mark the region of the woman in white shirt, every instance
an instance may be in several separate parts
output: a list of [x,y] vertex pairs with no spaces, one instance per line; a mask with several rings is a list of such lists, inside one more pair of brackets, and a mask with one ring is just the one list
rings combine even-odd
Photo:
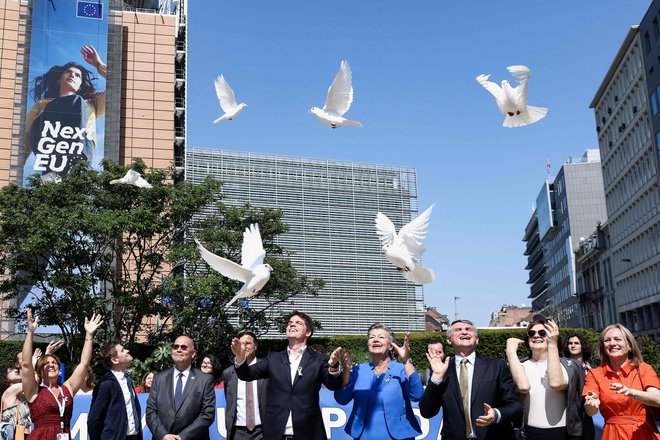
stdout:
[[[524,341],[517,338],[508,338],[507,343],[506,354],[513,378],[519,392],[524,396],[524,416],[525,424],[524,429],[529,440],[563,440],[571,438],[567,436],[566,427],[566,420],[568,377],[568,372],[561,362],[559,354],[559,328],[553,320],[540,320],[530,323]],[[531,351],[531,358],[523,363],[518,359],[517,350],[522,343],[527,345]]]

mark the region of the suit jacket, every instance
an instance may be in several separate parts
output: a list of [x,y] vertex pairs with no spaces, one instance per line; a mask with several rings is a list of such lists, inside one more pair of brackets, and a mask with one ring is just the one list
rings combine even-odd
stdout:
[[[233,366],[223,370],[224,392],[226,401],[225,418],[226,430],[228,437],[236,421],[238,377]],[[259,407],[259,413],[263,425],[267,413],[266,409],[267,405],[267,389],[268,379],[261,379],[257,381],[257,395]]]
[[182,393],[182,399],[179,408],[174,408],[174,367],[155,374],[147,402],[146,419],[154,440],[160,440],[167,434],[178,434],[182,440],[202,439],[209,440],[209,428],[215,417],[215,393],[212,376],[192,367]]
[[[382,399],[385,416],[384,422],[387,430],[392,438],[412,438],[418,436],[422,431],[411,406],[411,401],[419,401],[424,392],[419,374],[415,371],[407,378],[404,365],[395,361],[391,361],[379,394],[375,399]],[[359,438],[363,433],[365,420],[370,417],[369,402],[373,393],[372,388],[374,378],[373,363],[365,363],[353,368],[348,386],[335,392],[335,400],[343,406],[354,400],[352,412],[345,429],[352,438]]]
[[326,440],[326,436],[319,403],[319,392],[322,384],[332,391],[340,388],[342,380],[340,375],[331,375],[328,371],[328,358],[324,354],[313,351],[307,348],[302,355],[298,371],[292,385],[290,367],[287,351],[270,352],[266,358],[249,367],[246,362],[235,368],[238,378],[247,381],[269,378],[268,389],[267,420],[263,424],[264,440],[280,440],[284,434],[289,414],[291,412],[295,437],[306,440]]
[[[124,440],[126,436],[128,427],[128,420],[123,392],[118,380],[112,371],[108,371],[102,377],[94,388],[87,421],[88,429],[90,440]],[[139,401],[135,392],[131,388],[131,395],[134,402],[137,413],[138,419],[141,420],[141,410]],[[138,433],[138,438],[141,439],[142,435],[141,423],[138,423],[137,429]]]
[[[523,407],[510,372],[506,363],[501,360],[476,355],[471,387],[470,413],[472,425],[479,440],[504,440],[513,439],[512,419],[521,417]],[[460,390],[459,380],[453,358],[442,382],[437,385],[430,380],[420,402],[419,406],[422,417],[430,418],[436,415],[441,407],[443,408],[443,425],[441,433],[443,440],[465,439],[465,418]],[[483,414],[483,403],[488,403],[491,407],[499,410],[502,419],[497,423],[493,423],[486,427],[477,427],[476,418]]]

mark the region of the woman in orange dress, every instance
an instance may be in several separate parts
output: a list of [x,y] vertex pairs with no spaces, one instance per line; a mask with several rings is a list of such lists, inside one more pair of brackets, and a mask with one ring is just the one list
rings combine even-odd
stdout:
[[583,391],[586,413],[592,417],[599,409],[605,420],[602,440],[660,440],[660,435],[654,421],[648,413],[646,406],[660,407],[660,383],[657,375],[649,364],[644,363],[638,346],[631,332],[621,324],[613,324],[602,330],[599,339],[599,351],[602,363],[599,367],[591,369],[588,373]]

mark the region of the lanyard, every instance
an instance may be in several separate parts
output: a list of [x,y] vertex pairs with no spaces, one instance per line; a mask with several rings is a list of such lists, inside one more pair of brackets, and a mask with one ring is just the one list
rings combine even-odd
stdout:
[[58,406],[60,418],[60,426],[63,434],[64,432],[64,415],[66,403],[66,397],[65,397],[61,387],[59,385],[58,387],[59,393],[62,397],[62,402],[60,402],[60,401],[53,391],[48,386],[46,387],[51,394],[54,398]]

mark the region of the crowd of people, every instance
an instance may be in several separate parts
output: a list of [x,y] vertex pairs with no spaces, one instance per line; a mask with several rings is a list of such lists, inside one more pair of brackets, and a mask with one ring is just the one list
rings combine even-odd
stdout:
[[[418,373],[411,359],[409,333],[399,346],[390,327],[377,322],[366,331],[370,361],[354,366],[350,351],[337,346],[329,356],[307,344],[315,328],[310,316],[296,310],[289,315],[285,333],[288,343],[286,350],[268,353],[262,360],[256,357],[259,342],[255,333],[245,329],[230,342],[235,363],[223,371],[217,358],[209,354],[200,357],[199,369],[193,365],[197,357],[195,342],[186,335],[178,336],[171,347],[173,366],[161,372],[149,371],[135,387],[126,371],[133,358],[118,340],[103,345],[99,355],[109,370],[96,382],[90,367],[94,334],[103,321],[97,314],[84,321],[86,334],[80,361],[68,378],[60,383],[60,360],[54,353],[63,343],[51,342],[43,355],[32,345],[39,318],[27,312],[27,334],[17,362],[2,369],[1,434],[3,439],[69,440],[74,395],[91,390],[92,400],[87,419],[89,439],[142,440],[139,393],[148,393],[145,422],[155,440],[210,439],[209,429],[216,416],[215,389],[222,389],[226,399],[225,424],[228,439],[307,440],[327,438],[318,397],[322,385],[333,392],[338,404],[353,406],[344,431],[354,439],[413,439],[423,432],[411,404],[418,401],[421,417],[430,418],[442,411],[442,439],[516,440],[593,440],[596,432],[591,417],[599,411],[606,422],[601,436],[605,440],[660,440],[655,419],[660,402],[660,384],[656,372],[643,359],[632,333],[619,323],[603,329],[597,345],[601,366],[592,366],[590,344],[579,334],[569,334],[562,346],[559,328],[551,319],[530,322],[524,339],[509,338],[506,343],[506,361],[477,355],[478,331],[470,320],[456,320],[447,331],[447,344],[454,350],[454,357],[447,356],[441,340],[430,341],[426,355],[430,367]],[[532,355],[522,362],[518,352],[524,344]]]

